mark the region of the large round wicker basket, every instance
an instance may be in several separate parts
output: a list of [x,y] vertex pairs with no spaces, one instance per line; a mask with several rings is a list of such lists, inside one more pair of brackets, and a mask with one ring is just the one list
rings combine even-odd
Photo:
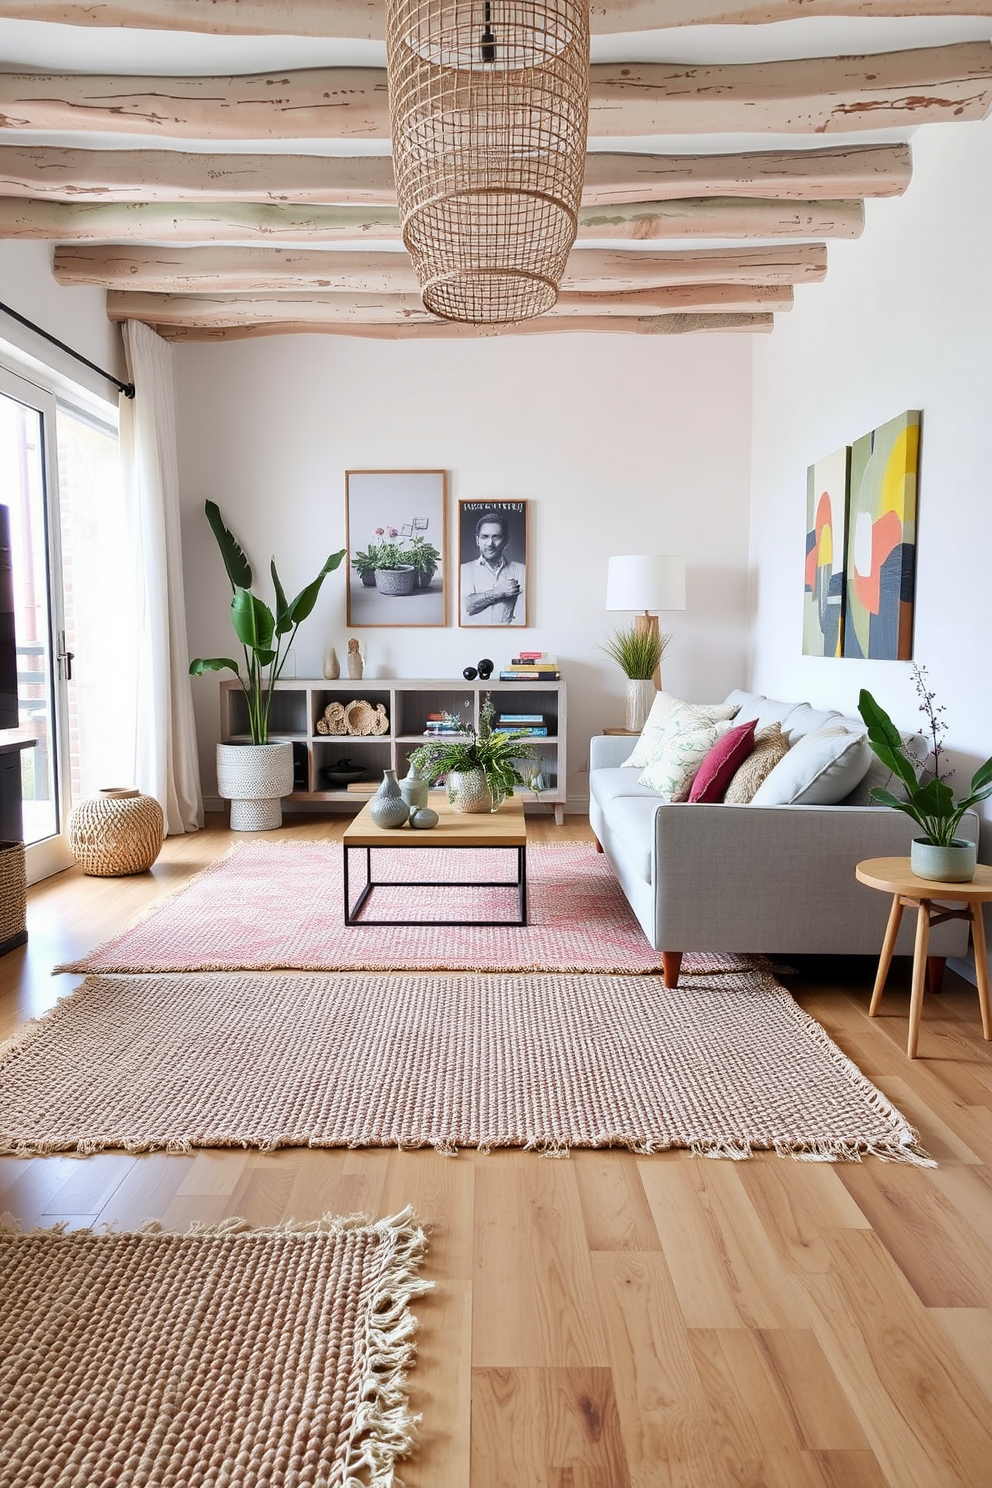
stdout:
[[92,876],[124,876],[148,871],[161,851],[164,829],[163,811],[155,799],[130,788],[107,788],[79,803],[72,812],[67,826],[67,841],[74,858],[85,874]]

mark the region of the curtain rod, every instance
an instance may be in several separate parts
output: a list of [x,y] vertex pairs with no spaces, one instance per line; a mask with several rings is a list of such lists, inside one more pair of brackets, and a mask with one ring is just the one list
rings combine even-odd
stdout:
[[93,370],[113,384],[129,399],[133,399],[135,395],[134,383],[125,383],[96,364],[0,300],[0,310],[30,330],[41,336],[79,362]]

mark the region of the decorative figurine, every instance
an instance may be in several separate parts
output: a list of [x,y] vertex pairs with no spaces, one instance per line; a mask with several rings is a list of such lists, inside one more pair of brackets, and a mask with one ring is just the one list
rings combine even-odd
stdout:
[[483,658],[478,662],[477,667],[478,677],[483,680],[488,680],[491,676],[494,668],[494,664],[492,660],[487,658]]
[[475,680],[478,674],[477,668],[468,665],[463,671],[462,675],[468,681]]
[[347,664],[347,671],[349,679],[359,679],[363,677],[364,664],[358,639],[353,637],[348,641]]

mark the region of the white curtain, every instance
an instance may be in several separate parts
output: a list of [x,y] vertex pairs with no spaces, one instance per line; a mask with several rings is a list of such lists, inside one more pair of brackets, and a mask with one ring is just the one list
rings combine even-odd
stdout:
[[164,811],[167,835],[196,830],[202,823],[202,804],[188,663],[179,515],[179,491],[172,348],[146,325],[128,320],[123,329],[129,376],[135,387],[134,399],[120,399],[120,441],[130,542],[137,587],[137,730],[134,780],[139,789],[157,798]]

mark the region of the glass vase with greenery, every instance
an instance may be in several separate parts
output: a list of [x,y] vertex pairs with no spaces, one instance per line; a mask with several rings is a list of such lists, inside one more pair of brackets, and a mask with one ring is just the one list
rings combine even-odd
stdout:
[[646,680],[652,678],[672,637],[671,634],[657,634],[646,630],[642,631],[632,626],[619,628],[603,643],[602,650],[618,664],[629,680]]
[[409,758],[430,785],[453,773],[483,771],[492,799],[492,809],[496,810],[516,786],[525,787],[528,783],[516,768],[517,762],[535,761],[538,757],[530,746],[520,741],[528,737],[519,731],[502,732],[493,730],[494,705],[488,693],[481,704],[478,730],[457,716],[445,713],[442,719],[445,727],[459,730],[457,735],[431,739],[411,752]]
[[208,500],[205,504],[206,519],[215,535],[232,588],[231,619],[244,652],[244,673],[232,658],[195,658],[188,669],[193,676],[211,671],[230,670],[237,676],[246,699],[252,744],[269,743],[269,721],[274,685],[280,675],[300,624],[311,614],[325,578],[339,566],[345,555],[345,549],[329,556],[316,578],[288,601],[273,559],[269,565],[275,597],[275,612],[252,592],[253,572],[245,552],[224,523],[216,503]]
[[904,784],[907,799],[901,799],[887,790],[873,786],[869,794],[874,801],[909,815],[924,832],[923,841],[932,846],[949,847],[956,843],[956,833],[965,812],[992,794],[992,757],[974,773],[967,794],[957,802],[949,781],[954,772],[943,768],[944,707],[936,704],[936,694],[929,688],[926,667],[914,664],[912,671],[920,708],[927,720],[926,732],[930,751],[922,762],[913,755],[890,718],[867,690],[860,690],[859,711],[868,729],[869,742],[876,755]]

